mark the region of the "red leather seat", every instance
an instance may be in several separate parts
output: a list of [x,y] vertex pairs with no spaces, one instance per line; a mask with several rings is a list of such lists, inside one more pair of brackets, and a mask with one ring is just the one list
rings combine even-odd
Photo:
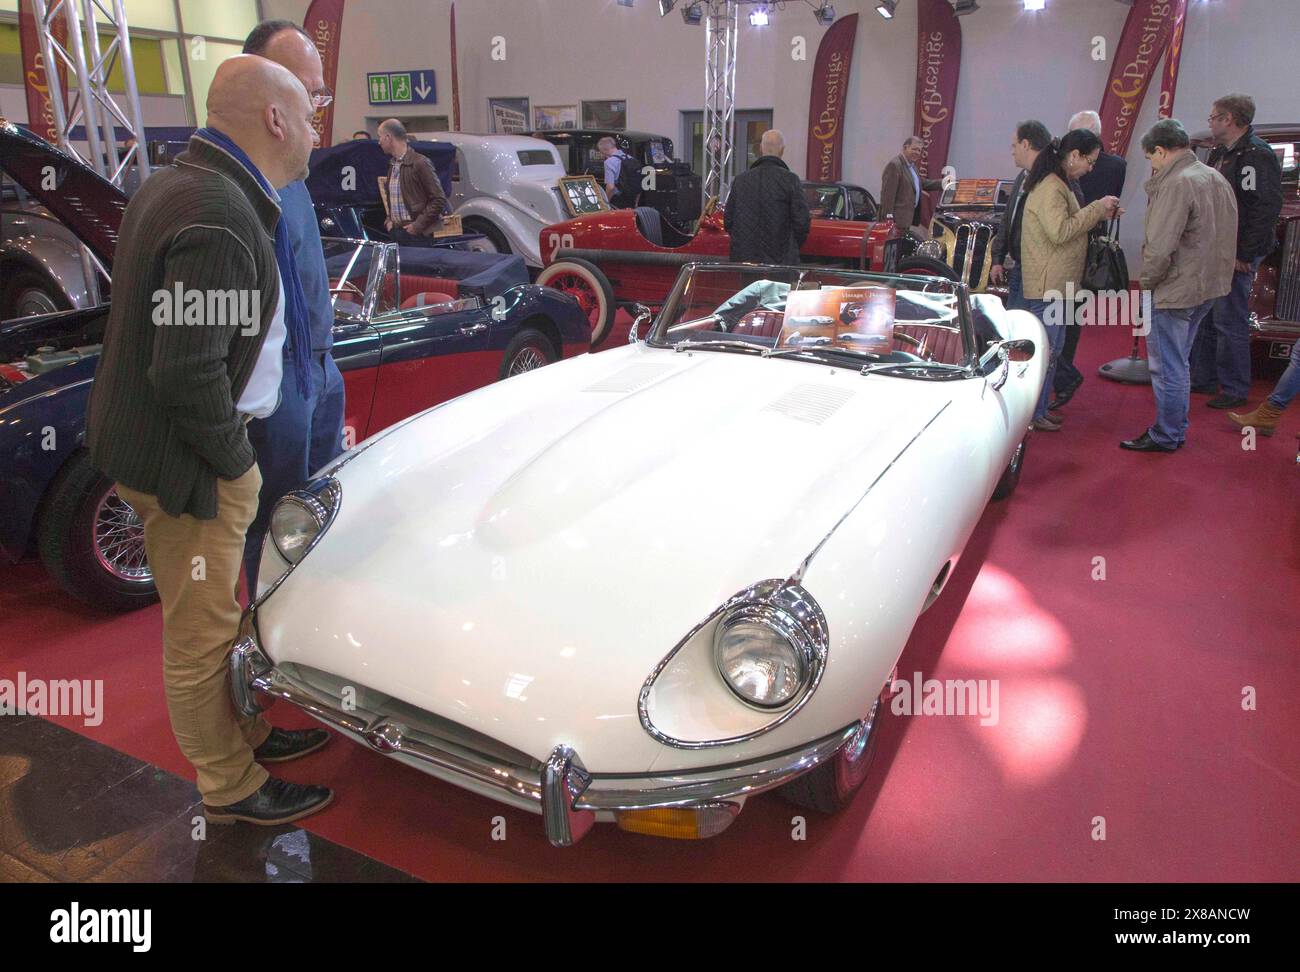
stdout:
[[[403,309],[410,297],[423,293],[437,293],[450,295],[451,299],[457,299],[459,295],[459,282],[455,279],[406,274],[401,275],[401,290],[404,298],[402,303]],[[394,288],[394,276],[390,274],[384,278],[381,305],[391,307],[395,301]]]
[[784,321],[784,313],[778,311],[762,310],[757,310],[746,313],[737,324],[735,330],[736,335],[769,338],[776,338],[780,335]]
[[441,304],[449,304],[457,300],[455,296],[434,291],[425,291],[408,296],[402,303],[401,310],[407,310]]
[[931,326],[910,326],[895,324],[894,329],[895,335],[906,334],[920,342],[920,348],[908,341],[899,340],[896,335],[893,345],[894,350],[910,353],[928,360],[939,362],[957,364],[964,360],[964,349],[960,330]]

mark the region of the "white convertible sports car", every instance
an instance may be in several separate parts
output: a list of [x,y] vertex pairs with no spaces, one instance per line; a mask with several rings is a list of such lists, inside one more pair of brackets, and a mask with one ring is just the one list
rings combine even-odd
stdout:
[[257,594],[232,655],[232,692],[242,711],[257,711],[264,693],[290,702],[380,752],[474,792],[542,814],[551,843],[567,847],[601,819],[638,833],[702,838],[725,830],[749,796],[778,787],[799,804],[830,812],[848,803],[871,765],[879,705],[917,616],[939,596],[989,498],[1009,494],[1019,477],[1031,413],[1043,380],[1045,336],[1038,320],[941,278],[726,264],[686,266],[647,336],[623,349],[585,355],[469,393],[372,437],[325,468],[308,488],[283,498],[274,511]]

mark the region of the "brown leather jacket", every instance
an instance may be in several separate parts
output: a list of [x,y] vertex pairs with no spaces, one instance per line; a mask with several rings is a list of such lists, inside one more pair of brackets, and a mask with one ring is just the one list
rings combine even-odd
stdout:
[[441,216],[448,211],[448,202],[432,164],[427,158],[409,146],[399,165],[399,179],[403,202],[411,216],[411,221],[402,228],[413,235],[432,235],[441,222]]

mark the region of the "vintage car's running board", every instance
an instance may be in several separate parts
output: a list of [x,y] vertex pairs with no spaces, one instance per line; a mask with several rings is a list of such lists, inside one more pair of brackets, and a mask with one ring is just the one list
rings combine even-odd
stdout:
[[681,266],[692,263],[700,264],[723,263],[731,262],[728,257],[719,255],[703,255],[694,253],[652,252],[624,250],[603,250],[579,248],[558,249],[552,262],[564,259],[578,258],[597,263]]
[[514,765],[497,756],[442,744],[385,715],[345,710],[341,701],[307,685],[274,666],[251,635],[252,625],[244,624],[245,636],[235,643],[230,658],[231,690],[236,710],[252,716],[265,708],[256,697],[259,692],[295,705],[321,721],[363,742],[379,753],[430,767],[430,772],[479,792],[497,792],[501,800],[542,814],[548,841],[556,847],[572,846],[588,832],[600,814],[653,810],[714,808],[777,787],[825,762],[849,741],[858,727],[856,723],[803,747],[745,762],[667,775],[590,775],[571,746],[557,745],[541,768]]

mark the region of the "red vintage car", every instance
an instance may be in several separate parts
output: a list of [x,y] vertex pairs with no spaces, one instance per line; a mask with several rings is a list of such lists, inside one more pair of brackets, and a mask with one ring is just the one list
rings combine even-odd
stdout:
[[[586,215],[544,228],[539,239],[544,268],[535,282],[569,293],[579,301],[591,322],[593,347],[608,335],[618,309],[640,303],[652,308],[663,304],[682,265],[694,262],[720,262],[728,259],[730,241],[716,197],[706,203],[702,216],[687,233],[664,221],[656,210],[645,208],[614,210]],[[893,269],[906,252],[901,233],[892,221],[874,222],[813,218],[810,234],[800,250],[804,264],[879,271]]]

